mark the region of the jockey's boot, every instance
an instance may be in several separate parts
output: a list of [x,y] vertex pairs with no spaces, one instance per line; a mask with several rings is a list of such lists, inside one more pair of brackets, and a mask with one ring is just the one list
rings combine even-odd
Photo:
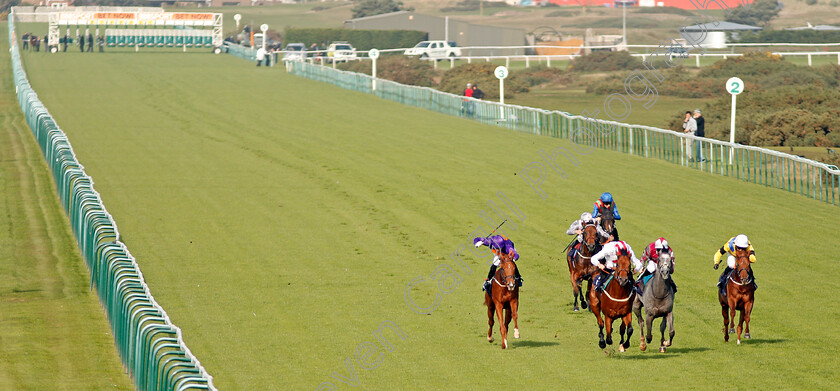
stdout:
[[484,291],[488,293],[490,293],[490,291],[489,290],[491,281],[489,280],[485,280],[482,285],[482,291]]
[[675,283],[672,278],[668,280],[670,285],[673,290],[674,293],[678,292],[677,291],[677,287]]
[[642,296],[643,294],[644,285],[642,284],[642,280],[640,279],[634,283],[634,289],[639,296]]
[[519,287],[523,286],[524,279],[522,277],[518,269],[518,264],[515,268],[515,277]]
[[601,285],[603,278],[603,273],[598,273],[600,274],[595,275],[593,281],[593,285],[596,292],[601,290]]

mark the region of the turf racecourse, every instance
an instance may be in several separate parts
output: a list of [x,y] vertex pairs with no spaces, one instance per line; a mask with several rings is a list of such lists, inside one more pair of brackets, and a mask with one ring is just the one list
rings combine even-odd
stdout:
[[[793,194],[705,174],[658,161],[602,151],[580,156],[577,168],[565,163],[566,180],[549,170],[543,184],[544,200],[517,174],[545,151],[568,145],[568,141],[526,135],[416,109],[285,74],[280,68],[266,69],[227,55],[132,53],[68,53],[59,55],[25,54],[31,84],[67,134],[141,268],[154,295],[184,333],[188,345],[224,390],[313,389],[328,381],[338,388],[395,389],[485,389],[492,387],[567,389],[596,382],[600,387],[644,389],[647,374],[678,389],[717,389],[834,388],[840,378],[836,365],[840,312],[835,295],[840,291],[835,262],[840,246],[835,230],[840,209]],[[572,312],[568,272],[560,252],[568,241],[564,229],[606,189],[614,193],[623,219],[618,226],[623,238],[637,249],[663,234],[677,251],[676,338],[668,354],[638,351],[638,329],[629,353],[599,350],[593,315]],[[527,282],[521,293],[521,337],[506,351],[486,342],[487,319],[479,287],[488,266],[467,251],[461,258],[472,273],[466,273],[449,256],[478,226],[489,226],[479,215],[500,191],[526,216],[505,226],[522,257],[519,263]],[[734,233],[748,232],[758,252],[756,274],[760,285],[752,326],[753,339],[739,346],[723,343],[711,255],[727,239]],[[404,300],[405,285],[422,275],[412,295],[417,306],[432,306],[438,290],[431,275],[444,263],[464,280],[441,298],[431,315],[415,313]],[[386,349],[373,333],[387,320],[404,332],[405,340],[386,328],[380,335],[393,350]],[[375,347],[364,368],[356,357]]]
[[6,23],[0,25],[0,39],[4,50],[0,50],[0,146],[0,390],[131,390],[133,385],[123,372],[104,313],[95,294],[89,291],[89,275],[75,245],[68,221],[61,207],[48,169],[22,114],[15,95],[8,45]]

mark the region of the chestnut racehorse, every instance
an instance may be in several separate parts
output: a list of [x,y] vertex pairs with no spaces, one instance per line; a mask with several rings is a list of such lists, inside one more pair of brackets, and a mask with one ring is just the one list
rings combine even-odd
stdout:
[[[567,262],[570,273],[570,279],[573,287],[574,303],[574,312],[579,311],[578,302],[578,298],[580,295],[580,304],[583,309],[587,308],[586,298],[591,290],[591,278],[594,273],[598,271],[597,267],[591,264],[591,257],[599,250],[600,246],[597,228],[594,224],[589,224],[584,227],[582,235],[583,241],[579,250],[573,259],[567,253]],[[582,293],[582,281],[589,281],[586,297]]]
[[[744,337],[750,339],[750,316],[754,303],[754,288],[750,262],[748,252],[744,249],[740,249],[736,248],[736,259],[735,268],[727,278],[725,287],[726,291],[725,296],[719,292],[719,300],[722,307],[722,315],[724,319],[724,326],[723,330],[726,343],[729,339],[729,333],[734,333],[735,317],[736,311],[740,311],[739,323],[737,327],[737,344],[741,344],[741,339],[742,329],[745,333]],[[746,326],[745,331],[743,327],[746,320]]]
[[508,328],[512,318],[515,321],[514,338],[520,338],[518,327],[518,298],[519,290],[518,283],[515,278],[515,264],[513,260],[514,253],[512,251],[507,254],[500,254],[500,258],[501,262],[490,284],[492,294],[485,292],[485,304],[488,308],[488,321],[489,327],[487,340],[492,343],[494,339],[492,335],[494,323],[494,313],[498,317],[502,342],[502,349],[507,349],[507,336]]
[[[615,319],[621,319],[620,333],[621,337],[619,351],[623,352],[630,346],[630,338],[633,332],[632,321],[632,306],[635,293],[631,279],[632,275],[630,255],[625,252],[620,252],[615,262],[616,267],[600,291],[590,291],[590,301],[591,309],[597,320],[599,328],[599,346],[604,349],[607,344],[612,344],[612,324]],[[606,342],[604,336],[604,327],[606,323]],[[625,342],[625,329],[627,333]]]

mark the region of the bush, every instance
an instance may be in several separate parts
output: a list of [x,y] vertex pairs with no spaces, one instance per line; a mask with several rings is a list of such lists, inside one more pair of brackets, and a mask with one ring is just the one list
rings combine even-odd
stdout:
[[749,32],[740,34],[738,38],[738,42],[747,43],[831,43],[840,42],[840,32],[836,31],[795,30],[764,30],[758,33]]
[[[442,91],[461,95],[466,87],[467,83],[477,84],[486,95],[485,99],[499,99],[499,83],[494,74],[494,71],[497,65],[487,63],[462,64],[445,72],[442,77],[438,89]],[[524,82],[511,77],[505,80],[505,98],[512,98],[514,93],[528,92],[529,88]]]
[[741,56],[733,57],[717,62],[710,67],[706,67],[699,73],[698,77],[707,77],[728,78],[736,74],[741,78],[757,76],[759,77],[781,72],[789,72],[797,68],[797,65],[784,61],[783,57],[766,52],[750,52]]
[[686,16],[694,16],[695,14],[689,10],[682,9],[677,7],[669,6],[665,6],[663,7],[640,7],[635,10],[635,13],[642,14],[672,14]]
[[640,59],[631,56],[628,52],[624,51],[611,52],[609,51],[596,51],[586,55],[576,58],[569,64],[569,70],[576,72],[603,71],[614,71],[639,69],[643,67]]
[[352,9],[352,18],[358,18],[395,12],[403,10],[413,11],[413,7],[405,7],[402,1],[396,0],[360,0]]
[[307,45],[325,43],[337,41],[347,41],[358,50],[365,51],[372,48],[385,49],[412,47],[418,42],[428,39],[428,33],[410,30],[354,30],[338,28],[286,28],[285,35],[286,42],[301,42]]
[[[415,58],[398,55],[380,57],[377,63],[377,77],[380,78],[393,81],[404,84],[427,87],[432,87],[435,85],[434,81],[438,74],[429,61],[423,61]],[[344,70],[372,75],[372,63],[369,61],[360,61],[337,65],[337,67]]]
[[805,1],[806,5],[815,5],[817,4],[817,0],[807,0]]
[[570,78],[569,73],[559,68],[552,68],[542,65],[538,65],[532,67],[520,70],[512,71],[509,80],[517,84],[521,83],[522,84],[529,87],[554,82],[568,83]]

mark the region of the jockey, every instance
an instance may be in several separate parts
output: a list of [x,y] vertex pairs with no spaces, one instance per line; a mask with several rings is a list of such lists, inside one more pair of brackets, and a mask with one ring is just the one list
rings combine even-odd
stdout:
[[600,244],[600,238],[609,239],[610,235],[599,225],[595,221],[590,213],[585,212],[581,214],[580,219],[574,221],[566,232],[567,235],[577,235],[574,243],[569,253],[569,257],[574,258],[583,240],[582,234],[585,227],[590,224],[595,225],[598,233],[599,238],[598,243]]
[[[735,267],[736,258],[734,257],[736,248],[743,249],[748,251],[750,264],[756,261],[755,252],[748,238],[745,234],[740,234],[729,239],[714,255],[714,269],[717,270],[722,256],[727,253],[729,254],[727,258],[727,266],[720,277],[717,285],[723,294],[725,294],[725,280],[729,274]],[[750,277],[753,281],[754,289],[757,289],[757,285],[751,269],[750,272]]]
[[[635,255],[631,247],[625,241],[614,241],[605,244],[602,250],[592,256],[591,263],[599,268],[601,271],[595,278],[594,283],[596,290],[600,290],[602,281],[606,275],[607,270],[613,270],[619,254],[624,253],[630,256],[634,268],[634,272],[638,273],[642,268],[643,265]],[[630,278],[632,283],[633,277],[631,273]]]
[[[646,265],[646,269],[639,278],[637,282],[638,291],[641,295],[644,287],[642,282],[644,277],[652,274],[656,271],[660,255],[666,253],[669,255],[672,261],[672,265],[670,273],[674,273],[675,258],[673,250],[669,246],[669,244],[665,238],[661,237],[654,242],[649,244],[645,249],[641,258],[641,262]],[[676,294],[677,288],[672,278],[668,279],[668,283],[673,289]]]
[[[593,209],[592,216],[600,221],[600,215],[607,210],[611,210],[613,214],[616,221],[621,220],[621,217],[614,202],[611,193],[605,191],[595,203]],[[610,233],[616,241],[620,240],[616,227],[614,226],[612,231]]]
[[[487,277],[483,284],[482,290],[487,291],[491,282],[491,280],[494,276],[497,268],[501,262],[500,256],[503,254],[507,254],[513,250],[514,255],[513,260],[515,261],[519,259],[519,255],[516,251],[514,244],[511,240],[501,235],[495,235],[484,238],[480,237],[473,238],[475,247],[488,246],[494,254],[494,258]],[[518,266],[515,262],[515,277],[519,286],[523,286],[523,280],[518,270]]]

